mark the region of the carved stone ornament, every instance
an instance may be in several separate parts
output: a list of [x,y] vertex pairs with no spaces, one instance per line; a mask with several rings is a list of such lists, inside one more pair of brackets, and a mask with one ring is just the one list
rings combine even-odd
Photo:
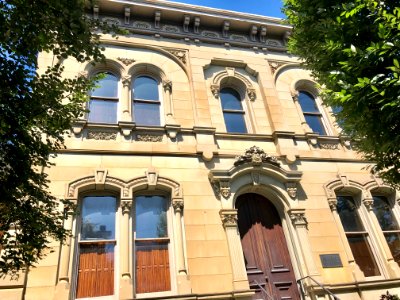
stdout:
[[219,191],[223,198],[224,197],[225,199],[229,198],[230,194],[231,194],[230,187],[230,183],[227,181],[220,181],[219,185]]
[[276,70],[283,65],[284,65],[284,63],[273,61],[268,63],[270,64],[269,65],[271,69],[272,74],[275,74]]
[[102,131],[88,131],[87,134],[87,139],[102,140],[116,140],[117,136],[117,134],[116,132]]
[[305,212],[303,211],[290,211],[289,214],[291,220],[293,225],[296,226],[307,226],[307,220],[305,216]]
[[163,87],[165,91],[167,91],[171,92],[172,90],[172,81],[168,79],[167,79],[165,80],[164,80],[162,84],[163,84]]
[[73,202],[70,201],[64,205],[64,210],[65,214],[72,214],[76,211],[77,207],[77,204]]
[[328,200],[328,204],[331,210],[332,211],[336,211],[337,209],[337,199],[335,198],[331,198],[329,199]]
[[88,78],[88,72],[86,71],[82,71],[78,73],[78,77],[81,77]]
[[211,91],[215,98],[218,98],[219,97],[219,93],[220,89],[219,85],[213,84],[210,86],[211,90]]
[[250,100],[252,101],[256,100],[256,92],[254,88],[248,88],[247,90],[247,94]]
[[174,209],[175,212],[182,212],[184,206],[184,202],[182,201],[172,201],[172,205]]
[[126,214],[130,213],[132,206],[132,201],[121,201],[121,206],[123,215],[124,214]]
[[295,199],[297,196],[297,183],[295,182],[289,182],[287,183],[286,184],[286,188],[287,192],[292,199]]
[[369,211],[373,209],[374,200],[371,198],[365,198],[363,201],[364,206],[369,210]]
[[128,75],[124,76],[122,78],[122,83],[124,87],[128,87],[127,86],[129,87],[131,83],[131,80],[132,76]]
[[136,135],[136,141],[149,142],[162,142],[163,136],[161,135],[151,135],[147,134],[139,135],[140,134]]
[[251,147],[251,148],[246,150],[244,155],[238,156],[236,158],[234,165],[237,166],[244,163],[251,163],[254,165],[260,165],[263,163],[270,163],[274,165],[279,167],[280,163],[277,161],[276,157],[268,155],[263,150],[256,146]]
[[186,64],[187,60],[186,59],[186,52],[184,50],[174,49],[165,49],[169,52],[176,57],[184,64]]
[[320,143],[320,148],[323,149],[331,150],[335,150],[339,149],[339,145],[338,144],[330,143]]
[[121,61],[124,65],[128,66],[133,63],[135,62],[135,60],[130,58],[128,58],[118,57],[117,60]]
[[220,213],[221,220],[225,228],[228,227],[237,227],[237,221],[238,219],[236,210],[225,210],[227,211],[221,210]]

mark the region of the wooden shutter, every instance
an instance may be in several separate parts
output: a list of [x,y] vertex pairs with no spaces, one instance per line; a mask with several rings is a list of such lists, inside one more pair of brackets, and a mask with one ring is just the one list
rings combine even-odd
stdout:
[[167,291],[171,289],[170,278],[169,256],[168,253],[168,241],[136,241],[136,289],[137,293],[143,293]]
[[114,293],[114,243],[89,243],[91,244],[81,243],[80,246],[78,278],[76,298],[93,297],[111,295]]

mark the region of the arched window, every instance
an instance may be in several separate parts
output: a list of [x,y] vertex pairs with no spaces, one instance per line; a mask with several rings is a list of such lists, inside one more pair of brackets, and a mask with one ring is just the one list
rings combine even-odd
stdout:
[[395,261],[400,265],[400,228],[398,223],[394,215],[390,205],[387,198],[383,196],[373,195],[373,211],[376,216],[381,229],[391,252]]
[[309,126],[313,131],[313,132],[317,133],[321,135],[326,135],[326,131],[323,124],[322,119],[322,115],[318,108],[315,98],[309,93],[305,91],[299,91],[298,100],[304,115],[306,121]]
[[168,224],[169,218],[169,201],[165,195],[137,195],[134,200],[135,204],[134,229],[133,227],[134,239],[134,246],[135,252],[134,256],[136,273],[135,275],[136,283],[136,294],[171,291],[170,260],[169,258],[170,254],[170,229]]
[[226,129],[227,132],[232,133],[247,133],[247,130],[245,120],[245,112],[243,108],[241,98],[238,92],[231,88],[224,88],[220,90],[220,96]]
[[97,81],[96,86],[97,86],[91,93],[89,105],[89,110],[88,121],[96,123],[116,123],[117,121],[118,92],[118,78],[114,75],[108,72],[104,72],[106,73],[101,73],[102,77],[101,79]]
[[354,258],[354,260],[366,277],[377,276],[381,274],[371,248],[369,235],[359,215],[358,208],[355,203],[353,197],[344,195],[342,196],[337,196],[337,211]]
[[76,298],[98,297],[110,295],[114,295],[114,249],[116,241],[115,228],[115,219],[117,203],[117,199],[113,196],[109,195],[107,196],[103,195],[101,196],[87,196],[82,199],[80,222],[80,231],[78,237],[78,256],[77,277]]
[[143,125],[158,126],[161,124],[160,113],[160,108],[161,104],[159,96],[159,86],[158,82],[154,78],[147,76],[140,76],[135,78],[132,87],[132,99],[133,104],[134,120],[137,125]]

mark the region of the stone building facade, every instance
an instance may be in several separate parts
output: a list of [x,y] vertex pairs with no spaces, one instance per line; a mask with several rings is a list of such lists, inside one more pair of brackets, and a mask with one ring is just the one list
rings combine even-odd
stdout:
[[[102,35],[107,61],[103,64],[80,64],[71,60],[64,61],[65,77],[103,75],[96,90],[90,95],[89,113],[74,123],[66,142],[67,148],[54,159],[55,166],[47,171],[51,180],[50,190],[56,196],[74,201],[80,214],[65,221],[65,227],[72,230],[73,235],[64,246],[54,241],[52,250],[40,264],[14,282],[4,278],[0,283],[0,299],[312,299],[333,299],[329,292],[341,299],[377,299],[384,293],[400,294],[400,194],[369,173],[366,164],[352,148],[352,142],[340,133],[329,107],[322,106],[318,87],[308,71],[302,69],[297,58],[287,53],[286,43],[292,29],[279,19],[155,0],[121,1],[100,0],[89,14],[127,29],[129,34],[117,37]],[[43,53],[39,57],[42,67],[52,62],[52,55]]]

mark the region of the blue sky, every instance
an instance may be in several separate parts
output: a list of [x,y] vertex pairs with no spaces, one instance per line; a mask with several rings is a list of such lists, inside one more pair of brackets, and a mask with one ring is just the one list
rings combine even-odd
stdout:
[[284,14],[281,11],[282,5],[283,5],[281,0],[171,0],[177,2],[196,5],[205,6],[215,8],[230,10],[255,14],[268,16],[281,18],[285,18]]

